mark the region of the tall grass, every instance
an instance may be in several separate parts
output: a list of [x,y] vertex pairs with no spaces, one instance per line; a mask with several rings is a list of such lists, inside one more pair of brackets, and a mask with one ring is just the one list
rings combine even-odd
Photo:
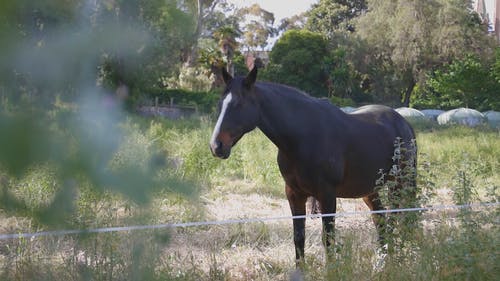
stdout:
[[221,186],[226,187],[228,192],[234,192],[230,186],[231,180],[240,180],[253,183],[253,191],[281,197],[284,184],[276,164],[277,149],[258,129],[244,136],[242,140],[233,148],[230,158],[223,161],[212,156],[209,150],[208,141],[210,137],[213,124],[210,120],[203,118],[197,122],[197,129],[187,130],[180,128],[165,129],[169,127],[169,121],[158,120],[152,123],[151,128],[156,127],[156,138],[160,139],[164,149],[181,164],[178,171],[182,177],[199,180],[207,189],[213,186]]
[[428,164],[432,165],[432,171],[435,182],[437,188],[446,188],[450,189],[453,185],[453,178],[457,170],[464,169],[468,172],[471,185],[478,187],[478,192],[481,197],[488,197],[492,200],[500,200],[500,131],[483,128],[475,129],[462,126],[455,126],[435,130],[418,132],[417,136],[417,140],[420,152],[427,160]]
[[[158,230],[73,236],[4,240],[0,241],[0,280],[284,280],[290,278],[294,269],[291,221],[165,230]],[[283,183],[276,164],[276,148],[261,132],[255,131],[245,136],[233,149],[230,159],[223,161],[211,156],[208,145],[213,122],[205,117],[195,119],[175,121],[134,118],[122,122],[121,126],[126,136],[110,165],[118,166],[133,162],[145,167],[153,165],[158,167],[156,175],[165,182],[154,191],[149,204],[141,205],[122,195],[105,190],[94,190],[91,182],[79,189],[72,224],[83,228],[202,220],[207,218],[204,198],[212,199],[232,194],[248,195],[256,192],[267,198],[284,200]],[[377,247],[374,229],[343,228],[336,232],[340,246],[333,263],[326,265],[320,239],[321,225],[313,221],[309,224],[305,272],[293,276],[307,280],[495,280],[499,273],[498,258],[499,233],[498,222],[499,208],[423,214],[422,230],[411,236],[412,241],[395,250],[397,254],[387,256],[384,268],[374,268]],[[498,131],[457,127],[418,131],[417,138],[419,149],[418,184],[434,189],[440,194],[431,203],[465,203],[479,201],[499,201],[500,172],[500,144]],[[34,210],[50,201],[56,193],[53,169],[48,165],[32,168],[31,172],[20,178],[7,178],[16,195]],[[22,217],[14,217],[0,210],[1,232],[6,233],[43,230],[42,226]],[[196,195],[184,196],[178,192]]]

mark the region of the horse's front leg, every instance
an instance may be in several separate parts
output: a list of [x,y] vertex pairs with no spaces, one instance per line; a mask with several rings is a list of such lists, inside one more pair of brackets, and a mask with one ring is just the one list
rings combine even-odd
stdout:
[[[323,233],[322,238],[326,253],[327,260],[329,260],[334,256],[334,251],[333,246],[335,242],[335,217],[330,215],[322,217]],[[320,202],[321,212],[323,214],[331,214],[336,213],[336,196],[333,194],[329,196],[324,196]]]
[[[296,266],[301,268],[304,258],[305,232],[305,218],[297,218],[293,219],[294,241],[296,257]],[[292,216],[302,216],[306,214],[306,204],[307,196],[300,194],[295,191],[288,185],[286,185],[286,193],[291,210]]]

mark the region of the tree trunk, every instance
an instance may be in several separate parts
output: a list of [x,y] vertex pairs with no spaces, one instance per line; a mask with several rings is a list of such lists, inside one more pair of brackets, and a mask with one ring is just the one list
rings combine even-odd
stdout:
[[410,78],[409,83],[405,92],[403,99],[403,106],[408,107],[409,107],[411,95],[416,84],[415,80],[412,78]]
[[197,12],[196,10],[197,21],[196,28],[194,34],[194,38],[195,38],[188,55],[184,66],[191,67],[195,66],[197,62],[198,46],[198,39],[200,36],[203,24],[203,1],[201,0],[197,0]]

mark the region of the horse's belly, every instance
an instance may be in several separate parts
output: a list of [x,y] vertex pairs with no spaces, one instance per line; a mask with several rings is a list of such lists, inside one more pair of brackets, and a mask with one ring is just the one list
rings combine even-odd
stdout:
[[343,198],[359,198],[364,197],[373,193],[374,192],[375,184],[371,185],[370,185],[366,183],[343,183],[336,186],[336,197]]
[[376,186],[376,180],[380,177],[379,170],[386,170],[389,165],[388,163],[384,163],[384,161],[378,161],[379,165],[369,165],[362,167],[349,167],[345,170],[344,177],[336,187],[336,193],[337,197],[346,198],[357,198],[364,197],[373,193]]

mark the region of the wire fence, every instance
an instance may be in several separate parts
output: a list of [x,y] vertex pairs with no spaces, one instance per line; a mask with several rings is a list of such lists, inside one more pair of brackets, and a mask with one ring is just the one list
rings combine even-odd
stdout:
[[202,221],[196,222],[174,223],[147,225],[139,225],[125,226],[109,227],[86,229],[58,230],[50,231],[44,231],[28,233],[22,233],[0,234],[0,240],[27,238],[32,238],[50,236],[59,236],[98,233],[103,233],[129,231],[148,230],[170,228],[183,228],[201,226],[219,225],[236,224],[285,220],[309,218],[334,217],[345,217],[362,216],[374,214],[400,213],[405,212],[416,212],[439,211],[453,209],[480,208],[500,206],[500,202],[490,202],[488,203],[478,203],[459,205],[440,205],[425,207],[396,209],[373,211],[360,211],[336,213],[324,214],[312,214],[296,216],[288,216],[270,217],[258,218],[234,219],[215,221]]

